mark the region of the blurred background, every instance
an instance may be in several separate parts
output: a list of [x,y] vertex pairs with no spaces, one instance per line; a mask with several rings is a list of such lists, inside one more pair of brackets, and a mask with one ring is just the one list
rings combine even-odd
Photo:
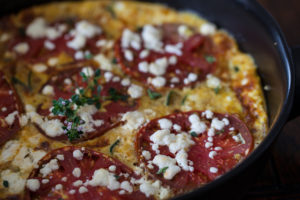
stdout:
[[[244,196],[243,200],[300,200],[300,117],[296,115],[299,113],[300,81],[300,77],[297,77],[298,90],[296,92],[297,99],[294,103],[296,106],[291,116],[289,121],[284,128],[266,157],[268,161],[264,169],[258,174],[254,183],[249,184],[248,193]],[[270,12],[280,25],[286,37],[290,47],[292,47],[295,58],[295,62],[300,70],[300,0],[256,0],[259,2]]]
[[296,44],[300,45],[300,0],[258,0],[275,18],[280,25],[284,32],[290,45],[296,45]]

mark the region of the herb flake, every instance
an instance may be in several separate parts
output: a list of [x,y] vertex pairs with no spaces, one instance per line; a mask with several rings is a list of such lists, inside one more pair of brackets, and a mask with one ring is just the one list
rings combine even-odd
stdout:
[[236,73],[240,71],[238,70],[240,70],[238,66],[234,66],[234,68],[233,68]]
[[165,104],[167,105],[165,106],[169,106],[171,103],[172,97],[175,93],[175,92],[171,90],[167,95]]
[[188,95],[185,95],[182,100],[181,103],[181,105],[184,105],[188,97]]
[[205,56],[206,61],[211,64],[212,62],[213,64],[216,60],[217,59],[213,56],[207,55],[209,56]]
[[191,131],[193,132],[190,132],[190,135],[193,137],[197,137],[198,136],[196,132],[195,131]]
[[164,174],[168,168],[169,167],[163,167],[165,168],[161,168],[156,174],[160,175],[158,174]]
[[219,94],[220,90],[220,87],[218,87],[214,88],[214,90],[215,94]]
[[120,143],[120,140],[118,139],[110,146],[110,150],[109,148],[111,154],[113,154],[113,151],[116,146]]
[[3,180],[3,185],[6,189],[7,188],[9,187],[9,182],[7,180]]
[[152,101],[153,100],[157,99],[161,97],[163,96],[159,93],[155,92],[150,89],[147,90],[148,95]]

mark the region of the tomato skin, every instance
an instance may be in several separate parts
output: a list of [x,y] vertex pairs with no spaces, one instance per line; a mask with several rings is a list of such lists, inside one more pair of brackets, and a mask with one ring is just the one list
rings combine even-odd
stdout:
[[[169,65],[166,72],[162,77],[166,78],[166,83],[165,87],[178,88],[182,88],[186,86],[194,86],[197,82],[205,80],[207,74],[214,72],[216,67],[216,62],[208,63],[205,58],[206,55],[214,56],[215,54],[211,38],[204,36],[200,34],[196,33],[186,40],[183,36],[180,36],[177,30],[180,24],[164,24],[156,27],[162,30],[163,36],[162,41],[166,44],[176,45],[178,42],[183,44],[182,52],[182,56],[177,56],[177,64],[173,65]],[[142,49],[138,51],[132,48],[128,48],[134,53],[134,61],[127,61],[124,56],[124,52],[121,46],[121,38],[115,43],[115,54],[118,61],[125,72],[132,77],[154,89],[152,85],[148,82],[148,78],[154,78],[155,76],[149,72],[143,72],[139,71],[138,63],[145,61],[149,63],[153,62],[157,59],[165,57],[169,59],[173,54],[166,52],[162,53],[151,51],[148,57],[144,58],[140,58],[139,56],[143,49],[145,45],[142,45]],[[184,79],[186,79],[190,73],[194,73],[198,75],[198,80],[190,83],[184,83]],[[172,77],[177,77],[179,80],[179,82],[171,82]]]
[[[185,191],[189,191],[204,184],[212,181],[233,168],[251,152],[253,147],[253,138],[246,125],[239,119],[236,116],[224,114],[214,113],[214,118],[221,120],[225,118],[229,120],[230,124],[223,129],[222,133],[218,134],[213,137],[213,148],[206,148],[205,146],[208,136],[207,130],[196,137],[192,137],[195,144],[191,146],[187,153],[188,153],[188,160],[193,162],[194,171],[192,172],[182,170],[170,180],[166,180],[162,176],[156,174],[159,169],[155,164],[153,169],[148,169],[150,173],[164,183],[172,188],[175,193],[180,193]],[[142,155],[142,151],[147,149],[151,154],[151,161],[157,154],[152,150],[150,137],[155,131],[160,130],[158,120],[163,119],[168,119],[174,124],[181,126],[181,131],[189,133],[191,124],[187,118],[192,114],[197,114],[201,120],[205,121],[206,127],[210,127],[211,120],[205,119],[202,117],[203,111],[193,111],[189,112],[182,112],[173,114],[152,120],[139,131],[137,138],[136,147],[140,161],[144,163],[147,167],[147,161]],[[229,127],[234,127],[241,135],[244,138],[245,144],[236,142],[232,137]],[[167,146],[159,146],[160,154],[174,158],[176,155],[170,152]],[[209,153],[216,147],[221,147],[223,150],[214,150],[218,153],[212,158],[209,157]],[[218,168],[218,172],[213,174],[210,170],[211,166]],[[178,134],[178,132],[171,128],[171,133]],[[237,154],[240,155],[238,159],[236,158]]]
[[[136,175],[132,170],[118,160],[109,157],[101,153],[92,150],[71,146],[67,146],[62,148],[54,150],[41,159],[38,164],[39,168],[33,170],[28,179],[39,179],[41,187],[35,192],[33,192],[26,188],[25,193],[25,200],[36,199],[42,200],[59,199],[61,198],[67,200],[88,200],[92,199],[117,200],[126,200],[135,199],[139,200],[146,199],[153,199],[153,197],[146,198],[146,196],[135,188],[133,192],[122,195],[118,194],[121,189],[113,190],[109,190],[108,188],[101,186],[94,187],[89,185],[85,186],[88,190],[88,192],[82,193],[79,192],[79,187],[72,186],[74,182],[80,180],[84,182],[87,180],[91,180],[95,170],[102,169],[108,169],[112,165],[116,166],[115,174],[119,175],[118,182],[129,181],[131,177],[139,180],[140,176]],[[58,160],[59,165],[59,169],[52,172],[44,178],[39,172],[43,164],[48,163],[51,159],[55,159],[57,155],[63,155],[65,160]],[[76,150],[80,150],[83,154],[82,160],[78,160],[73,157],[73,152]],[[81,169],[81,174],[79,178],[74,177],[72,174],[73,169],[77,167]],[[62,189],[57,191],[54,187],[58,184],[62,184]],[[40,182],[43,179],[50,179],[49,183],[44,184]],[[76,192],[70,195],[69,191],[74,189]],[[62,181],[62,177],[67,177],[67,181]],[[122,174],[128,174],[128,177],[121,175]]]
[[[19,117],[18,117],[23,111],[23,107],[19,98],[13,86],[7,81],[5,76],[3,72],[1,70],[0,73],[0,109],[1,107],[0,114],[0,145],[4,144],[4,143],[10,139],[19,131],[21,127],[19,121]],[[13,123],[10,126],[5,120],[6,116],[16,111],[19,113],[15,115]]]

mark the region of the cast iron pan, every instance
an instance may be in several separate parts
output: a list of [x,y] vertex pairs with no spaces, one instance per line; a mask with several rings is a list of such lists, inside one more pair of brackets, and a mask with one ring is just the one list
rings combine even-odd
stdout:
[[[271,90],[264,93],[267,101],[270,128],[267,137],[249,157],[235,168],[218,179],[192,192],[175,198],[176,199],[228,199],[240,199],[247,184],[252,181],[264,160],[264,156],[268,149],[279,133],[289,116],[293,101],[295,83],[295,71],[291,54],[291,50],[287,45],[286,41],[278,25],[268,13],[254,0],[227,0],[225,1],[215,0],[142,0],[147,1],[162,3],[179,10],[187,10],[195,12],[215,23],[220,27],[225,29],[235,37],[242,51],[250,53],[254,58],[258,66],[258,71],[262,79],[264,85],[271,85]],[[15,0],[3,2],[0,8],[1,15],[9,14],[29,6],[52,1],[53,0]],[[299,107],[294,108],[293,116],[299,114]],[[294,56],[299,55],[300,51],[299,48],[294,50]]]

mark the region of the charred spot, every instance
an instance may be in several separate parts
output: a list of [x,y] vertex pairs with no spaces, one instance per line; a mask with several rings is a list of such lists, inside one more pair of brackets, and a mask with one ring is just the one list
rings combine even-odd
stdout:
[[50,146],[49,142],[45,141],[40,144],[40,148],[41,148],[46,151],[48,151]]

